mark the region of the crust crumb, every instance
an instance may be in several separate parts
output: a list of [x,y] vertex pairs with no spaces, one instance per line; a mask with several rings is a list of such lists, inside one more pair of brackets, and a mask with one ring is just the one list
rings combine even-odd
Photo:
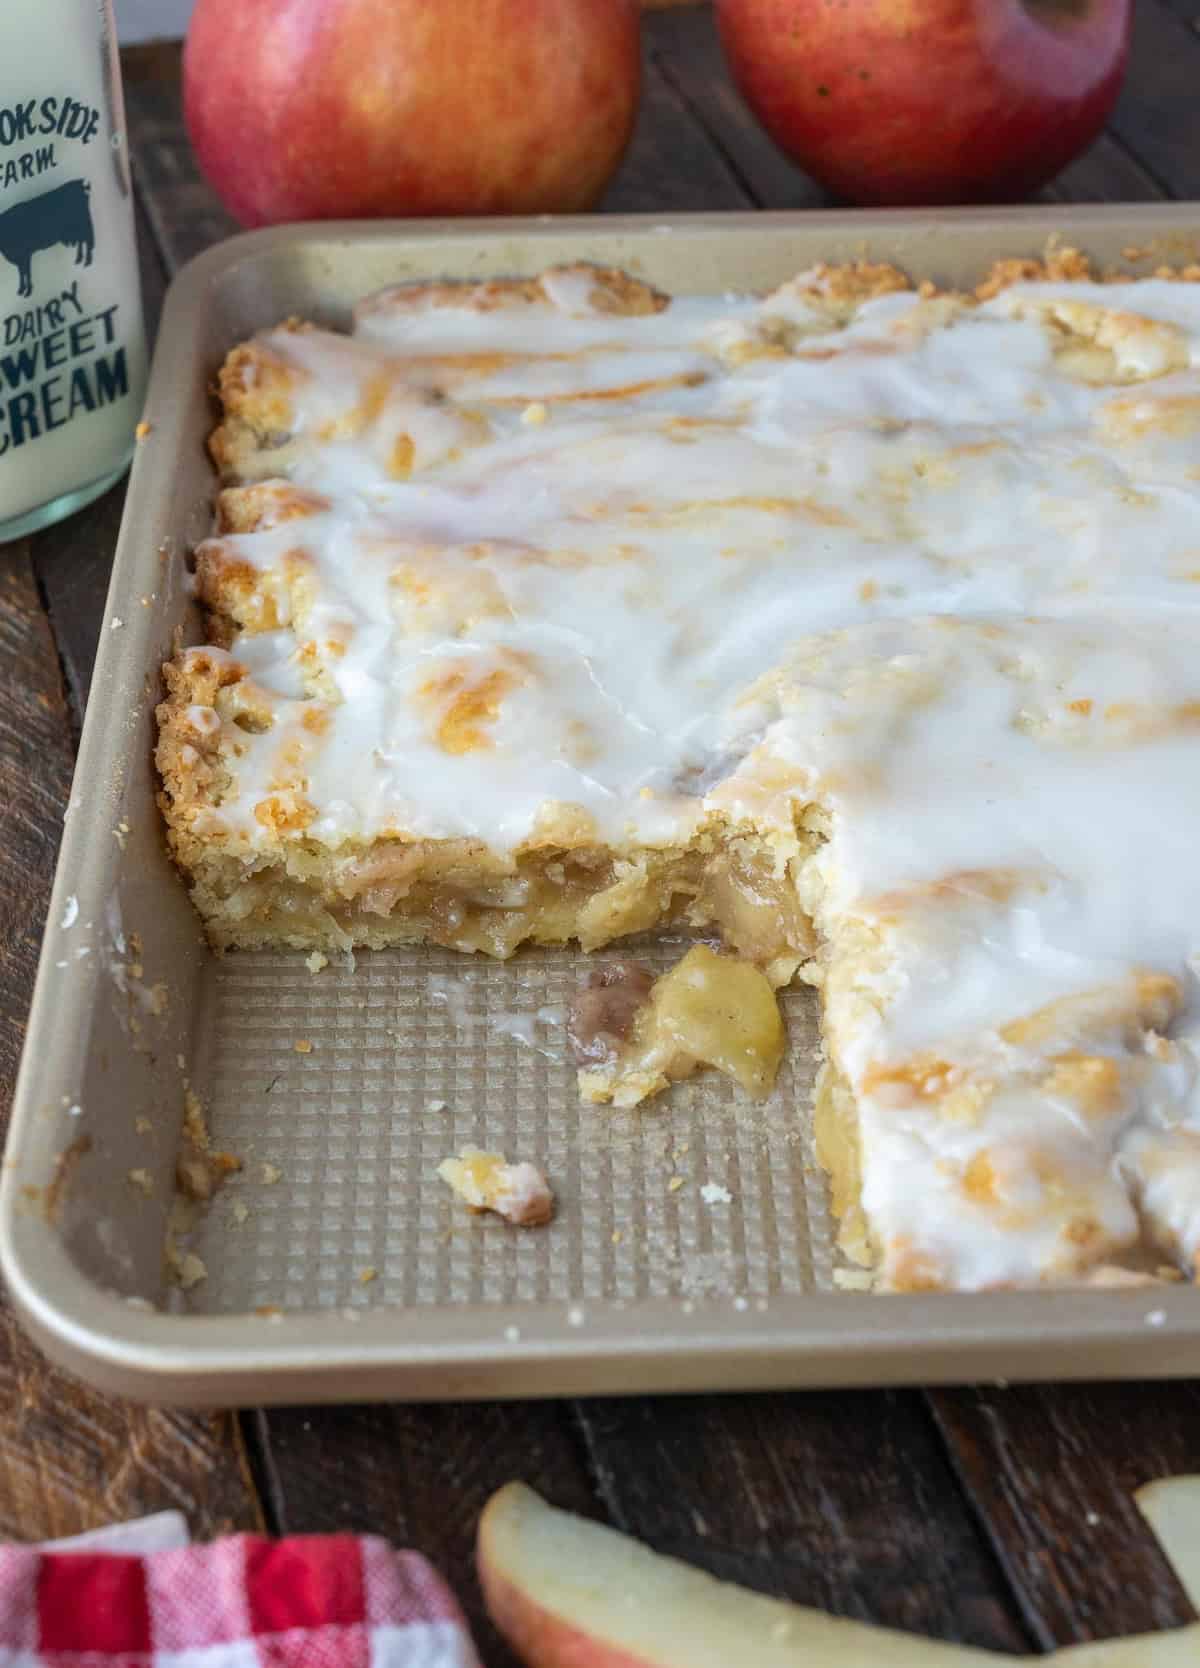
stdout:
[[526,1162],[509,1163],[503,1155],[467,1147],[456,1157],[446,1158],[438,1167],[437,1174],[475,1213],[491,1212],[516,1226],[527,1227],[541,1226],[551,1221],[555,1206],[554,1196],[546,1180],[535,1166]]

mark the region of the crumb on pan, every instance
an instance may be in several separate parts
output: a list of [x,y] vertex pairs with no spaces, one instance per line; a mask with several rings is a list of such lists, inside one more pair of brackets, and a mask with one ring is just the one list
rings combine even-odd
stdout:
[[866,1292],[871,1290],[875,1282],[875,1277],[869,1270],[861,1269],[835,1268],[833,1272],[833,1284],[842,1290]]
[[208,1268],[202,1258],[193,1251],[181,1248],[169,1239],[166,1246],[166,1257],[168,1280],[182,1290],[188,1291],[208,1278]]
[[242,1160],[233,1153],[213,1149],[202,1104],[192,1087],[184,1085],[184,1118],[180,1149],[176,1164],[175,1181],[178,1192],[184,1199],[199,1203],[210,1202],[223,1182],[243,1168]]
[[463,1149],[458,1157],[447,1157],[438,1167],[437,1174],[473,1211],[494,1213],[514,1225],[528,1227],[544,1225],[553,1218],[555,1205],[554,1195],[540,1171],[528,1162],[509,1163],[503,1155],[468,1147]]

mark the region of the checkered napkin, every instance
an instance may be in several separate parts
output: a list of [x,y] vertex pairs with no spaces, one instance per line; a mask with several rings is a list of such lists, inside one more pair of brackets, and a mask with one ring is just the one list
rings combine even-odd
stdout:
[[297,1537],[275,1541],[243,1534],[200,1547],[186,1544],[186,1528],[176,1513],[54,1546],[0,1546],[0,1668],[480,1668],[458,1603],[434,1569],[416,1553],[395,1550],[381,1538],[344,1535]]

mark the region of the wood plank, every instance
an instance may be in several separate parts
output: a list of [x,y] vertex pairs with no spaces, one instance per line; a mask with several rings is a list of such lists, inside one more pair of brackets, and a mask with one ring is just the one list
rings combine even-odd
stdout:
[[[62,1535],[167,1507],[182,1508],[196,1533],[205,1536],[262,1523],[232,1420],[135,1409],[94,1394],[45,1362],[0,1303],[0,1538],[29,1540]],[[0,790],[0,1124],[7,1121],[72,766],[69,717],[55,645],[40,602],[28,539],[0,548]],[[77,521],[82,530],[93,524],[85,511]]]
[[689,12],[684,18],[649,18],[644,25],[642,99],[634,135],[621,167],[605,194],[600,208],[610,212],[672,212],[732,210],[755,206],[753,199],[729,161],[697,119],[655,59],[656,24],[672,22],[697,23],[699,14]]
[[377,1533],[428,1556],[449,1581],[463,1605],[487,1668],[519,1668],[486,1619],[474,1574],[473,1549],[477,1519],[489,1495],[506,1482],[520,1477],[562,1507],[593,1516],[600,1515],[580,1447],[564,1403],[488,1403],[479,1405],[383,1406],[268,1410],[255,1415],[257,1462],[277,1533],[350,1531]]
[[14,1086],[49,891],[72,771],[69,721],[55,647],[36,587],[28,539],[0,546],[0,687],[5,693],[0,705],[0,1108],[7,1112]]
[[96,655],[104,605],[126,493],[126,484],[123,479],[83,512],[38,534],[31,546],[34,566],[52,624],[68,692],[73,739],[78,740]]
[[138,259],[147,342],[152,346],[157,337],[160,318],[168,280],[168,273],[158,246],[142,193],[135,188],[135,226],[138,248]]
[[[74,734],[78,736],[92,675],[104,605],[125,498],[126,483],[122,480],[85,512],[44,531],[32,543],[35,574],[47,609],[67,684]],[[154,343],[165,287],[165,274],[150,223],[139,199],[136,211],[140,271],[148,341]]]
[[1200,34],[1160,0],[1136,0],[1128,78],[1109,124],[1112,133],[1170,196],[1187,199],[1200,194]]
[[1156,1477],[1200,1470],[1200,1384],[1130,1384],[937,1390],[928,1398],[953,1464],[1017,1598],[1031,1635],[1042,1649],[1175,1626],[1194,1618],[1190,1604],[1131,1498],[1134,1489]]
[[1200,0],[1163,0],[1164,5],[1189,27],[1200,33]]
[[599,1401],[575,1404],[602,1500],[614,1524],[662,1552],[681,1557],[720,1577],[846,1616],[1001,1650],[1027,1649],[1027,1641],[997,1565],[975,1526],[917,1393],[851,1393]]
[[45,1362],[5,1308],[0,1315],[0,1538],[25,1542],[58,1537],[168,1509],[182,1510],[196,1539],[242,1531],[261,1532],[264,1526],[232,1414],[205,1416],[141,1408],[99,1395]]
[[1134,158],[1116,136],[1106,132],[1081,156],[1065,168],[1042,194],[1044,200],[1068,203],[1149,201],[1163,198],[1166,194],[1153,176]]
[[161,41],[125,50],[122,57],[131,159],[135,178],[166,269],[172,275],[186,260],[239,229],[201,175],[184,128],[181,93],[181,48],[178,42]]
[[823,206],[832,200],[826,191],[779,150],[751,112],[734,85],[720,42],[711,8],[693,8],[647,18],[643,25],[649,56],[757,206],[773,209],[791,209]]

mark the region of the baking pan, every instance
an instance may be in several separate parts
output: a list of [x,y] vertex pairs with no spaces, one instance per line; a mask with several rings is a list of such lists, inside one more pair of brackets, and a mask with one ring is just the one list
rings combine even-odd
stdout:
[[[301,953],[211,955],[162,843],[151,758],[160,666],[177,632],[199,641],[184,553],[208,529],[214,481],[203,447],[214,417],[207,388],[225,351],[245,334],[294,313],[341,325],[359,296],[404,278],[536,272],[551,262],[585,259],[622,265],[671,291],[767,289],[818,259],[892,258],[917,276],[968,283],[998,257],[1039,253],[1053,235],[1121,268],[1197,258],[1200,211],[1172,206],[856,213],[297,227],[241,236],[200,256],[177,278],[167,301],[111,585],[0,1186],[0,1256],[18,1313],[50,1356],[107,1390],[148,1400],[199,1405],[377,1397],[456,1397],[1200,1373],[1200,1293],[1191,1288],[876,1297],[841,1288],[807,1117],[815,1032],[810,996],[787,994],[792,1058],[767,1106],[750,1106],[711,1073],[635,1113],[580,1106],[551,1012],[581,976],[574,951],[527,951],[505,965],[431,949],[362,954],[311,974]],[[549,1229],[525,1234],[466,1213],[433,1174],[438,1160],[468,1141],[542,1163],[559,1195],[559,1217]],[[179,1222],[172,1175],[190,1096],[204,1109],[215,1145],[239,1154],[244,1170],[193,1223]],[[678,948],[659,940],[644,952],[664,966]]]

